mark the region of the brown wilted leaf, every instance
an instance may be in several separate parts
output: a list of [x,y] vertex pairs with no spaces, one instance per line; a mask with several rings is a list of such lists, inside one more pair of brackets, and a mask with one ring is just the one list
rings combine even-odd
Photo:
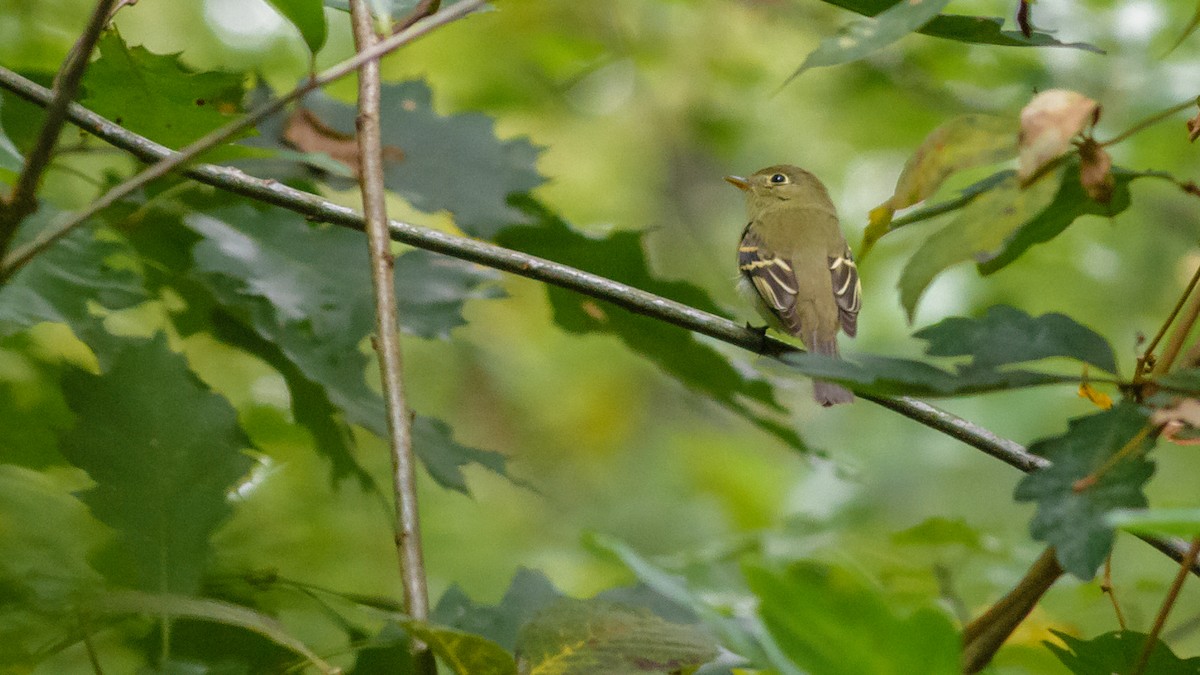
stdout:
[[1021,110],[1018,158],[1018,176],[1023,184],[1037,174],[1041,168],[1067,151],[1073,138],[1083,130],[1086,125],[1095,123],[1100,113],[1100,107],[1097,102],[1074,91],[1059,89],[1051,89],[1038,94]]
[[1186,124],[1188,132],[1188,136],[1189,142],[1195,142],[1200,136],[1200,112],[1198,112],[1196,116],[1191,119],[1187,120]]
[[[360,174],[359,149],[355,135],[342,133],[327,124],[313,112],[304,108],[297,108],[289,118],[283,136],[286,141],[300,151],[323,153],[347,167],[357,178]],[[383,149],[383,158],[385,162],[403,160],[404,154],[401,149],[386,145]]]
[[1112,166],[1111,156],[1094,140],[1090,138],[1084,140],[1079,149],[1081,160],[1080,175],[1081,183],[1087,193],[1094,201],[1105,204],[1111,201],[1115,183],[1111,170]]
[[1179,400],[1172,406],[1155,410],[1150,417],[1151,422],[1162,427],[1161,437],[1179,445],[1200,445],[1200,438],[1196,438],[1196,433],[1200,428],[1200,401],[1193,398],[1185,398]]

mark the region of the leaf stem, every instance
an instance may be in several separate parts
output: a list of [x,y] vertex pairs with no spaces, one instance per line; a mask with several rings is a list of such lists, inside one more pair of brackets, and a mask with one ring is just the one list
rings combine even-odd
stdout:
[[1082,492],[1092,487],[1109,471],[1118,463],[1134,453],[1143,445],[1150,433],[1158,429],[1158,425],[1146,424],[1128,441],[1115,453],[1109,457],[1102,465],[1089,474],[1077,480],[1072,487],[1073,492]]
[[0,205],[0,259],[5,255],[21,222],[37,209],[36,195],[43,175],[49,164],[61,130],[67,121],[67,107],[73,101],[95,45],[108,19],[115,0],[99,0],[83,32],[72,47],[55,79],[53,99],[46,108],[46,114],[34,144],[26,156],[24,166],[11,193]]
[[1146,364],[1150,362],[1153,357],[1153,352],[1166,333],[1170,326],[1174,322],[1187,300],[1200,280],[1200,265],[1198,265],[1189,282],[1170,313],[1163,323],[1159,330],[1138,359],[1133,377],[1133,383],[1136,384],[1140,382],[1144,374]]
[[[1152,373],[1160,375],[1167,373],[1170,369],[1200,314],[1200,294],[1192,294],[1184,311],[1182,320],[1177,324],[1164,350],[1163,354],[1156,363]],[[1200,268],[1196,273],[1200,276]]]
[[1111,576],[1112,566],[1112,554],[1106,557],[1104,566],[1103,579],[1101,585],[1101,589],[1104,594],[1109,597],[1115,613],[1119,626],[1122,631],[1127,630],[1127,624],[1116,595]]
[[1141,652],[1137,663],[1131,675],[1141,675],[1145,672],[1154,648],[1163,629],[1168,615],[1175,603],[1187,577],[1189,568],[1194,565],[1200,553],[1200,538],[1194,538],[1187,553],[1159,610],[1154,623]]
[[[795,347],[730,320],[575,268],[482,241],[391,220],[389,226],[392,240],[550,284],[605,301],[629,311],[663,321],[755,353],[776,357],[797,351]],[[201,164],[182,169],[183,174],[201,183],[301,214],[306,218],[363,231],[363,217],[351,209],[271,180],[256,178],[232,167]],[[1030,453],[1022,446],[917,398],[859,394],[863,398],[974,447],[1026,473],[1049,466],[1048,460]],[[171,150],[125,129],[78,105],[69,107],[69,118],[79,127],[149,163],[170,155]],[[0,66],[0,87],[36,104],[45,105],[51,99],[49,90]],[[1188,543],[1177,538],[1139,537],[1176,561],[1183,560]],[[1200,565],[1193,565],[1193,571],[1200,576]],[[450,7],[462,7],[464,1]]]
[[349,74],[368,61],[378,58],[421,37],[439,27],[474,12],[486,4],[484,0],[465,0],[375,44],[371,47],[313,77],[286,94],[264,104],[241,118],[213,131],[177,152],[168,151],[165,155],[157,157],[152,165],[108,191],[87,208],[50,227],[35,240],[0,260],[0,285],[42,251],[107,207],[151,182],[183,166],[203,153],[216,147],[232,137],[282,109],[285,105],[311,91]]
[[1028,615],[1040,599],[1064,572],[1057,560],[1055,548],[1051,546],[1046,548],[1015,587],[983,614],[963,628],[963,673],[976,673],[983,669],[1015,629]]
[[[372,340],[379,359],[389,438],[395,506],[394,540],[399,560],[406,614],[418,620],[429,619],[429,603],[421,539],[416,478],[416,460],[412,448],[411,418],[406,401],[402,362],[402,351],[390,234],[388,224],[380,116],[381,83],[379,59],[365,61],[359,68],[357,129],[359,152],[359,170],[365,227],[368,240],[376,315],[376,339]],[[369,50],[378,42],[366,0],[350,0],[351,17],[356,47],[360,54]],[[412,648],[415,665],[420,675],[436,675],[437,669],[433,654],[427,645],[414,638]]]
[[1100,143],[1101,148],[1116,144],[1125,140],[1135,134],[1168,118],[1173,115],[1185,110],[1190,107],[1196,105],[1196,99],[1192,98],[1181,103],[1164,110],[1138,122],[1128,129],[1110,140]]

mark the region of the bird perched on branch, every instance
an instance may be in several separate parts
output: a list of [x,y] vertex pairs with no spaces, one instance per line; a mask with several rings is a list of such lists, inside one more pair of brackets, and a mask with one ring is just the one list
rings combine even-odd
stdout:
[[[838,357],[837,335],[839,328],[852,338],[856,334],[858,313],[861,306],[861,288],[856,265],[840,228],[835,208],[824,185],[811,173],[793,165],[775,165],[760,170],[748,177],[726,176],[726,180],[746,193],[748,218],[738,249],[738,263],[741,276],[739,288],[753,300],[756,308],[772,328],[799,338],[811,352]],[[814,384],[814,398],[823,406],[852,402],[854,396],[842,386],[817,380]]]

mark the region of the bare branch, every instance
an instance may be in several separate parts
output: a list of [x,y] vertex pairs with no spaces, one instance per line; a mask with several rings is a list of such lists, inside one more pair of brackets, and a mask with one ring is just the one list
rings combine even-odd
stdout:
[[[478,240],[391,220],[389,226],[392,240],[565,288],[765,356],[778,356],[797,350],[789,344],[764,336],[741,324],[591,273]],[[184,175],[211,186],[299,213],[309,219],[364,230],[363,217],[353,210],[271,180],[258,179],[232,167],[202,164],[183,169]],[[1046,459],[1032,454],[1019,444],[916,398],[859,395],[917,422],[959,440],[1027,473],[1049,465]],[[76,104],[69,108],[71,121],[88,132],[148,163],[171,155],[171,150],[125,129]],[[36,104],[47,105],[51,92],[9,70],[0,67],[0,87]],[[1177,538],[1141,538],[1177,562],[1184,560],[1189,543]],[[1192,572],[1200,576],[1200,564],[1192,564]]]
[[25,163],[12,192],[0,207],[0,259],[8,249],[20,223],[37,208],[36,194],[43,174],[48,166],[62,128],[67,120],[67,107],[74,99],[82,77],[99,36],[107,22],[115,0],[99,0],[83,32],[72,47],[55,79],[54,98],[46,108],[46,114],[37,138],[25,159]]
[[[357,131],[359,172],[376,310],[376,337],[373,343],[379,359],[391,454],[395,505],[394,538],[399,559],[406,613],[415,619],[426,620],[430,612],[421,540],[416,479],[416,460],[412,449],[411,420],[405,398],[398,308],[395,291],[394,268],[387,214],[380,116],[381,83],[379,61],[375,59],[363,63],[359,70]],[[378,41],[366,0],[349,0],[356,47],[360,53],[371,49]],[[436,663],[428,646],[414,639],[413,654],[418,673],[436,675]]]

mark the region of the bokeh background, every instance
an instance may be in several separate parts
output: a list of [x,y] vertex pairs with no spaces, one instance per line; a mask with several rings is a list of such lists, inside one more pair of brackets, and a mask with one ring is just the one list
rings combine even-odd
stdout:
[[[851,244],[857,246],[870,209],[887,198],[908,155],[940,122],[967,111],[1015,115],[1034,92],[1056,87],[1074,88],[1103,104],[1097,137],[1108,138],[1155,112],[1200,93],[1200,35],[1164,56],[1192,14],[1190,3],[1161,0],[1042,0],[1033,6],[1034,24],[1066,42],[1086,41],[1107,52],[974,46],[913,34],[861,63],[812,70],[784,85],[809,51],[855,15],[815,0],[499,0],[495,10],[455,24],[386,59],[388,80],[428,79],[439,112],[480,111],[494,117],[500,137],[526,136],[543,148],[537,167],[548,180],[535,194],[585,233],[641,230],[658,275],[699,284],[739,319],[752,318],[734,292],[733,249],[743,221],[743,200],[720,177],[786,161],[808,167],[829,185]],[[784,385],[791,423],[821,456],[804,457],[682,386],[609,336],[570,335],[555,327],[540,284],[505,276],[506,298],[473,301],[452,342],[407,341],[405,355],[412,406],[450,422],[460,442],[507,453],[525,488],[475,467],[468,472],[472,498],[444,490],[422,477],[421,507],[432,596],[456,583],[481,602],[496,602],[519,567],[540,569],[569,594],[584,596],[633,581],[628,571],[586,545],[589,532],[612,536],[674,568],[730,556],[750,540],[781,557],[823,559],[861,570],[890,595],[920,605],[955,597],[973,615],[1013,584],[1042,548],[1026,534],[1032,507],[1011,501],[1018,471],[866,401],[825,411],[811,403],[808,383],[772,370]],[[1060,310],[1108,337],[1128,374],[1140,335],[1153,335],[1196,265],[1197,201],[1164,181],[1138,181],[1132,208],[1113,220],[1085,216],[1061,236],[987,279],[963,265],[940,276],[908,325],[895,286],[903,263],[936,224],[919,224],[885,237],[861,266],[865,302],[857,341],[843,341],[843,351],[909,356],[921,353],[912,329],[1005,302],[1033,314]],[[264,364],[198,338],[183,345],[201,377],[232,401],[264,454],[219,539],[227,568],[262,569],[351,592],[398,594],[387,511],[350,481],[331,487],[328,467],[288,418],[286,388]],[[115,23],[127,42],[180,57],[195,68],[256,72],[279,90],[308,73],[309,57],[297,33],[261,0],[213,0],[179,3],[146,0],[123,10]],[[997,673],[1066,672],[1040,645],[1050,627],[1089,637],[1117,627],[1113,611],[1097,585],[1065,578],[999,659]],[[21,70],[55,70],[86,15],[87,1],[0,1],[0,63]],[[944,407],[1022,444],[1063,430],[1069,418],[1095,410],[1067,386],[946,401]],[[1174,570],[1167,559],[1128,536],[1118,539],[1112,578],[1131,626],[1146,631]],[[1186,143],[1182,113],[1112,148],[1117,165],[1199,179],[1196,149]],[[1194,448],[1163,446],[1149,495],[1158,506],[1195,506],[1200,459]],[[897,544],[892,535],[933,517],[961,521],[978,536],[975,546],[920,547]],[[1192,585],[1176,609],[1172,643],[1182,656],[1200,653],[1200,593]],[[330,10],[331,36],[316,65],[331,65],[352,52],[347,15]],[[301,637],[320,645],[331,628],[284,604],[279,611]],[[963,0],[946,12],[1010,17],[1015,1]],[[383,478],[388,468],[384,445],[364,434],[362,460]],[[420,213],[395,200],[394,213],[419,224],[453,228],[449,215]],[[329,90],[352,101],[352,80]],[[746,368],[768,367],[749,355],[734,354]],[[81,478],[61,471],[52,480],[68,483]],[[355,206],[353,193],[329,194]]]

